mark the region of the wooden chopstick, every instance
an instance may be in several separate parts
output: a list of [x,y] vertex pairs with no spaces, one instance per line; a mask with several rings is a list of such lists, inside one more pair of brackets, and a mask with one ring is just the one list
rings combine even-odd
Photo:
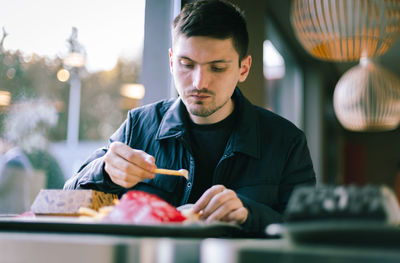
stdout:
[[158,168],[154,170],[154,173],[160,174],[171,175],[184,176],[187,180],[188,178],[188,174],[187,170],[182,169],[178,170],[175,170],[167,169]]

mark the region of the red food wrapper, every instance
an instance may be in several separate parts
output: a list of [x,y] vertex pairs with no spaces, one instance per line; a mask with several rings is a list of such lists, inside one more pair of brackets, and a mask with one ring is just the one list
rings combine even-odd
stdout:
[[119,202],[105,218],[104,221],[119,223],[146,224],[159,224],[165,222],[181,222],[187,219],[176,209],[176,208],[160,198],[158,196],[141,191],[131,190],[122,196]]

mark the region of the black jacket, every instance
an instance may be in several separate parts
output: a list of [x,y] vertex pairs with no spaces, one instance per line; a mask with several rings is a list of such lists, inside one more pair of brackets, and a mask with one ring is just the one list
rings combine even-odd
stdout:
[[[228,141],[225,151],[214,172],[213,184],[221,184],[235,191],[250,213],[243,227],[247,232],[255,234],[263,234],[267,224],[282,221],[282,215],[294,186],[305,184],[316,184],[315,174],[304,134],[290,122],[272,112],[253,105],[236,89],[233,96],[238,112],[238,120]],[[120,141],[136,149],[140,149],[155,157],[157,167],[173,169],[186,169],[190,172],[188,181],[182,177],[158,175],[153,179],[140,182],[131,189],[142,190],[156,194],[173,205],[178,206],[187,202],[193,184],[195,162],[190,150],[190,142],[185,123],[186,109],[180,98],[162,101],[131,110],[122,126],[111,136],[109,142]],[[108,148],[103,148],[98,150],[85,162],[76,175],[66,183],[64,189],[88,188],[115,193],[120,196],[128,190],[113,183],[104,169],[104,162],[103,157]]]

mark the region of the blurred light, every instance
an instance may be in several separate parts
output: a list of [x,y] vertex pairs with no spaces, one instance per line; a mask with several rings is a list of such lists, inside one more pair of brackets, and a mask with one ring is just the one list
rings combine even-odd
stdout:
[[129,98],[139,100],[143,98],[145,94],[145,87],[141,84],[125,84],[121,87],[120,94],[122,95]]
[[6,91],[0,91],[0,106],[7,106],[9,105],[11,100],[11,96],[10,92]]
[[395,75],[372,61],[366,60],[361,60],[360,64],[352,68],[342,76],[336,86],[333,99],[335,112],[338,119],[345,128],[354,131],[380,131],[393,130],[397,128],[400,122],[400,79]]
[[60,69],[57,73],[57,79],[62,82],[66,82],[70,78],[70,74],[68,70],[64,69]]
[[283,58],[281,55],[269,40],[265,40],[263,46],[263,55],[264,75],[266,79],[280,79],[284,77],[285,73],[285,63]]
[[84,66],[85,62],[85,59],[83,55],[79,53],[75,52],[71,53],[69,53],[65,59],[63,61],[66,66],[75,67],[80,67]]
[[14,68],[11,68],[7,70],[6,74],[9,79],[13,79],[15,77],[16,71]]

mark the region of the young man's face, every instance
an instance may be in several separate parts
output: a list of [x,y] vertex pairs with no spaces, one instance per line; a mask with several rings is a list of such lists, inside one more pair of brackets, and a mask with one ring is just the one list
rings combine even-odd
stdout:
[[207,37],[187,37],[180,35],[175,39],[173,47],[170,51],[170,66],[174,79],[176,88],[189,113],[190,117],[194,122],[199,124],[214,123],[224,119],[232,112],[234,106],[231,97],[238,82],[243,82],[248,75],[251,63],[251,57],[249,56],[242,60],[239,68],[239,56],[234,47],[231,38],[223,40]]

